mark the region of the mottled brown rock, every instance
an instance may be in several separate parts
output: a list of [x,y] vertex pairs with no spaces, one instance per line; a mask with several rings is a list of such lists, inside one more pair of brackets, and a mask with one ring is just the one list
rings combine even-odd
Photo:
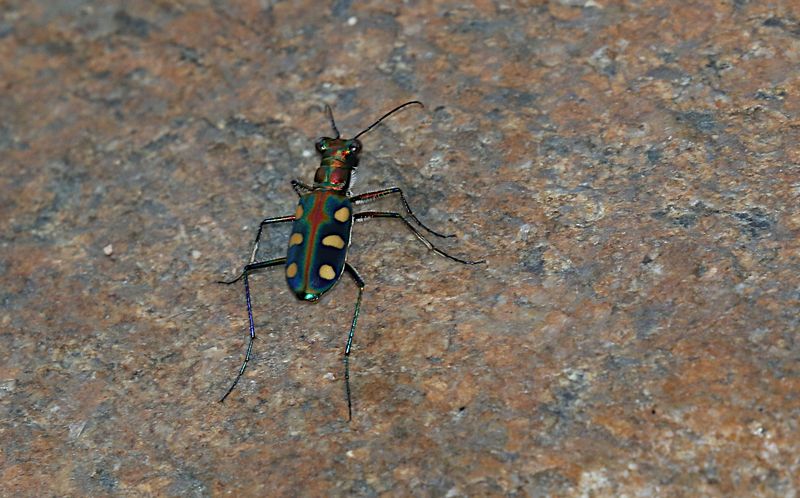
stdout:
[[[800,279],[800,139],[800,23],[795,2],[701,1],[365,2],[130,2],[11,0],[0,4],[0,483],[2,496],[794,496],[800,486]],[[310,181],[315,167],[314,138],[331,132],[323,110],[330,103],[345,135],[356,133],[390,107],[412,98],[426,102],[424,111],[408,109],[362,138],[365,148],[355,192],[401,185],[421,220],[459,238],[435,242],[457,255],[487,258],[486,266],[466,267],[435,256],[389,219],[357,225],[349,259],[368,282],[352,359],[354,420],[347,423],[341,360],[356,290],[346,279],[319,304],[298,303],[289,293],[279,269],[252,278],[258,337],[249,370],[225,404],[216,403],[240,365],[247,336],[243,289],[213,283],[240,271],[261,218],[293,213],[296,198],[289,180]],[[263,257],[285,251],[286,231],[274,230],[263,247]],[[388,199],[380,209],[401,209]]]

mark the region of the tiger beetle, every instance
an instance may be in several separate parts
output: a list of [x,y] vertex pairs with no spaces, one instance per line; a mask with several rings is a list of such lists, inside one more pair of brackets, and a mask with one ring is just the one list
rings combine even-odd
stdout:
[[[345,387],[348,410],[348,420],[352,420],[352,408],[349,363],[349,358],[365,284],[358,271],[346,261],[353,221],[361,221],[377,218],[391,218],[399,220],[430,250],[439,255],[459,263],[471,265],[485,262],[461,259],[438,249],[413,225],[409,219],[434,236],[445,238],[455,236],[441,234],[425,226],[413,213],[401,189],[396,187],[351,196],[349,189],[353,173],[358,165],[362,145],[358,138],[371,130],[388,117],[408,106],[417,105],[424,107],[420,101],[409,101],[392,109],[351,139],[341,138],[330,107],[326,104],[326,112],[336,137],[321,137],[314,146],[322,159],[315,175],[313,187],[292,179],[292,187],[300,198],[294,215],[267,218],[260,222],[249,261],[234,280],[220,282],[228,285],[243,280],[249,324],[249,340],[244,360],[232,384],[219,401],[223,402],[233,390],[243,375],[251,356],[255,336],[255,329],[248,277],[255,270],[283,265],[288,286],[300,300],[315,302],[335,285],[346,270],[359,290],[344,352]],[[286,256],[262,261],[255,261],[264,226],[292,222],[292,229]],[[366,211],[354,213],[352,208],[391,195],[398,195],[407,215],[386,211]]]

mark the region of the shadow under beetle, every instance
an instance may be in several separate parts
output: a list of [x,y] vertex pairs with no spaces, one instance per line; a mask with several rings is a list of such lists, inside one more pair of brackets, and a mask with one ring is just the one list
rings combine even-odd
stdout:
[[[288,286],[299,299],[313,303],[334,286],[344,272],[348,273],[358,288],[358,295],[344,353],[345,385],[348,413],[348,420],[352,420],[352,409],[349,364],[349,357],[365,285],[360,275],[346,260],[353,221],[361,221],[376,218],[393,218],[401,221],[430,250],[453,261],[470,265],[485,262],[464,260],[450,255],[434,246],[408,219],[413,221],[430,234],[443,238],[455,236],[441,234],[427,227],[413,214],[401,189],[396,187],[350,196],[349,190],[352,174],[358,165],[362,144],[357,138],[371,130],[389,116],[408,106],[415,105],[424,106],[420,101],[410,101],[394,108],[351,139],[341,138],[330,107],[326,105],[326,110],[336,137],[322,137],[314,144],[322,159],[315,174],[313,187],[292,179],[292,187],[300,198],[294,215],[267,218],[260,222],[249,261],[237,278],[219,283],[230,284],[243,280],[244,286],[250,336],[244,360],[233,382],[219,401],[224,401],[233,390],[243,375],[251,356],[255,335],[255,329],[248,278],[248,274],[259,269],[283,265]],[[266,225],[293,222],[286,256],[262,261],[255,261],[263,229]],[[394,194],[399,196],[406,213],[375,211],[352,212],[354,207]]]

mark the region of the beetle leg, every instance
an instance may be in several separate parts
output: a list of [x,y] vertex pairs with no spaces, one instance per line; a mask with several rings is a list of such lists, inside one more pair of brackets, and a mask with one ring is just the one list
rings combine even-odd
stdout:
[[352,410],[351,395],[349,367],[349,357],[360,308],[363,291],[365,287],[365,283],[355,268],[352,267],[349,263],[345,263],[345,269],[353,279],[358,288],[358,294],[351,326],[349,332],[344,355],[345,377],[345,385],[348,408],[348,419],[352,421]]
[[302,197],[303,195],[313,191],[313,187],[310,186],[297,180],[292,180],[291,183],[292,187],[297,194],[297,195]]
[[446,238],[455,237],[455,234],[442,234],[431,229],[421,222],[413,213],[402,191],[398,186],[385,189],[361,194],[349,198],[354,205],[359,205],[373,201],[389,195],[398,194],[404,207],[410,218],[427,231],[432,234],[439,237]]
[[[235,279],[226,281],[222,280],[216,282],[218,283],[225,284],[232,284],[238,281],[244,277],[248,266],[254,264],[258,249],[263,229],[263,227],[269,224],[289,222],[295,220],[295,215],[290,215],[288,216],[277,217],[264,219],[260,224],[255,239],[248,265],[245,268]],[[250,269],[256,269],[255,267]]]
[[245,268],[240,276],[244,283],[247,310],[249,325],[249,333],[250,337],[244,360],[232,384],[219,401],[221,404],[233,390],[243,375],[250,359],[255,335],[255,331],[248,277],[249,272],[259,269],[269,267],[280,265],[286,263],[286,257],[281,257],[270,260],[248,264]]
[[400,213],[392,212],[367,211],[354,214],[354,221],[361,221],[373,218],[393,218],[402,220],[408,229],[410,229],[417,238],[430,250],[439,255],[457,262],[470,265],[485,263],[485,260],[465,260],[451,255],[439,249],[435,246],[427,239]]

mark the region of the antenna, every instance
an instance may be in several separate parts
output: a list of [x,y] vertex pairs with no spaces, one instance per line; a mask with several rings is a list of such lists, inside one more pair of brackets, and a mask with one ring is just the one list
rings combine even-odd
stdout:
[[327,104],[325,106],[326,112],[330,120],[333,129],[336,133],[336,135],[335,139],[338,139],[340,137],[340,133],[336,125],[331,107]]
[[[416,101],[410,101],[400,105],[385,114],[372,124],[362,131],[355,136],[353,140],[366,133],[372,129],[380,123],[386,118],[398,111],[408,106],[413,105],[418,105],[421,107],[425,107],[421,102],[414,100]],[[338,129],[337,132],[338,135]]]

